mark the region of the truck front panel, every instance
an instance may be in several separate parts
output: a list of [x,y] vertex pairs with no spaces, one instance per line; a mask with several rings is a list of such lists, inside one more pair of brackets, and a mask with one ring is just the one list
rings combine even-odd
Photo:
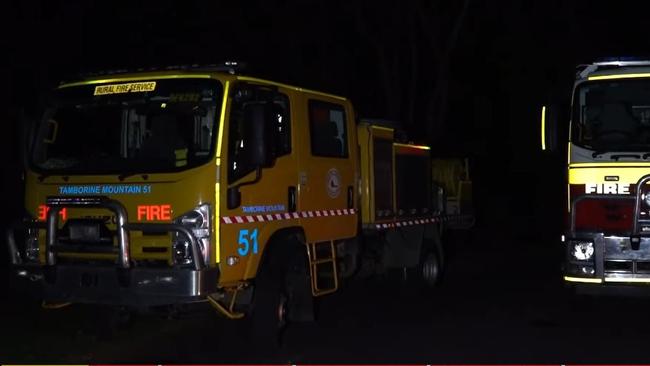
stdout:
[[13,261],[20,276],[40,283],[44,300],[139,305],[155,305],[194,301],[217,289],[219,278],[218,188],[219,178],[216,161],[223,116],[222,109],[224,83],[207,75],[159,73],[64,84],[54,91],[44,115],[31,135],[27,170],[25,176],[26,191],[25,204],[27,216],[22,224],[25,240],[19,251],[12,233],[8,238]]
[[563,238],[565,247],[564,278],[569,283],[577,284],[581,290],[592,292],[596,289],[608,291],[615,287],[636,285],[640,283],[650,283],[650,188],[647,184],[650,179],[650,153],[650,82],[648,78],[622,68],[614,71],[599,71],[587,76],[580,74],[574,90],[568,160],[566,223],[567,229]]

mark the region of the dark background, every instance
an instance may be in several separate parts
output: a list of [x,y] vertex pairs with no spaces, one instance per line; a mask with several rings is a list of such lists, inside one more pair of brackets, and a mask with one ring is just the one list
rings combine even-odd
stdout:
[[[247,62],[247,74],[350,97],[360,116],[399,120],[414,142],[430,144],[438,156],[471,156],[479,227],[510,238],[525,252],[533,246],[556,246],[563,219],[564,190],[564,154],[544,155],[539,150],[539,117],[541,105],[551,102],[568,102],[576,65],[606,56],[642,56],[650,54],[648,5],[639,1],[502,1],[474,0],[352,1],[336,0],[315,2],[292,0],[240,1],[109,1],[16,0],[5,2],[0,17],[1,48],[0,77],[3,99],[0,150],[2,161],[2,224],[19,217],[22,211],[21,154],[21,130],[25,119],[36,117],[46,91],[82,71],[190,64],[210,64],[232,59]],[[2,264],[7,264],[6,251],[2,250]],[[559,261],[546,264],[559,269]]]
[[554,193],[544,197],[544,192],[561,188],[561,171],[547,170],[562,159],[541,156],[539,149],[539,112],[541,104],[568,98],[575,66],[603,56],[647,55],[647,17],[641,2],[630,2],[558,1],[413,0],[409,1],[226,1],[39,1],[9,1],[0,21],[4,37],[1,82],[4,96],[2,142],[3,188],[7,209],[2,210],[2,222],[20,210],[20,142],[21,116],[34,119],[45,91],[83,71],[188,64],[206,64],[235,60],[247,62],[249,74],[346,96],[353,101],[360,116],[400,120],[414,141],[432,145],[438,155],[472,156],[477,200],[494,198],[494,202],[478,205],[482,213],[509,215],[527,222],[514,224],[515,230],[546,232],[547,222],[560,215],[536,212],[561,208],[562,196]]

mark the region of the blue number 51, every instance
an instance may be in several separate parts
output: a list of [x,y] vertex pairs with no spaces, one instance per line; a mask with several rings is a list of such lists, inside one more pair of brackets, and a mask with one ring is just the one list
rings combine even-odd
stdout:
[[252,241],[252,248],[253,254],[257,254],[258,250],[258,238],[257,240],[258,233],[258,229],[256,228],[249,234],[249,229],[243,229],[239,231],[238,246],[238,253],[242,256],[246,256],[249,252],[250,248],[250,244]]

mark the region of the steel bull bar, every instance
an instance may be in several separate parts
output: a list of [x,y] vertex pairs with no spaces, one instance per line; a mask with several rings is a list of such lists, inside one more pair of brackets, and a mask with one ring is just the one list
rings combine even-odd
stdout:
[[650,232],[644,229],[643,224],[647,225],[650,224],[650,219],[641,219],[641,203],[643,199],[645,193],[642,188],[650,181],[650,174],[646,174],[640,178],[636,185],[636,191],[635,198],[633,229],[632,233],[630,237],[632,247],[635,251],[639,249],[640,240],[641,236],[650,236]]
[[[28,278],[33,282],[38,282],[44,300],[59,301],[132,305],[161,305],[190,302],[200,300],[216,290],[219,275],[217,267],[209,267],[204,262],[199,243],[191,231],[180,224],[152,223],[129,223],[126,208],[119,202],[104,196],[89,196],[87,197],[48,197],[46,202],[48,209],[45,222],[32,221],[23,223],[21,228],[46,230],[45,256],[46,264],[28,263],[23,259],[15,239],[15,229],[7,231],[7,240],[11,261],[19,277]],[[57,263],[57,236],[60,210],[68,208],[101,208],[111,210],[115,215],[118,259],[115,266],[81,264]],[[147,231],[159,233],[175,232],[184,236],[190,243],[193,261],[192,268],[173,268],[134,267],[131,262],[129,231]]]

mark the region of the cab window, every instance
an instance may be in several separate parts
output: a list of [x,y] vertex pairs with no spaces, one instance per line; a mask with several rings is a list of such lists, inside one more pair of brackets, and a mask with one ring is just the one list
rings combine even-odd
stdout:
[[345,111],[342,105],[315,100],[309,100],[309,117],[311,148],[312,155],[323,157],[346,158],[348,157],[347,133]]

